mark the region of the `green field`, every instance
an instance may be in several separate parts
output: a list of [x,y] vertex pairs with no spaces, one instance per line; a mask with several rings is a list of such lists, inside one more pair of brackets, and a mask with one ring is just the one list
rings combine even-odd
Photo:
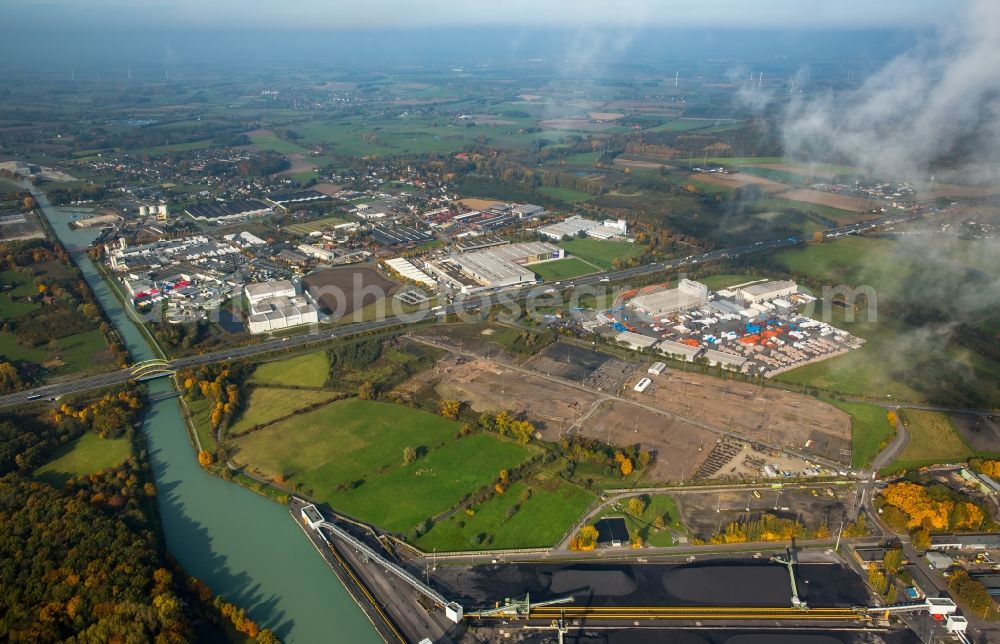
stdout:
[[759,276],[754,276],[746,274],[721,274],[705,277],[700,277],[695,280],[705,285],[711,290],[719,290],[742,284],[749,282],[766,279]]
[[294,143],[284,140],[272,135],[257,133],[251,136],[254,146],[261,150],[267,150],[287,155],[288,154],[304,153],[308,151]]
[[[630,535],[638,535],[642,538],[644,545],[659,547],[667,547],[675,545],[674,532],[683,534],[687,531],[680,519],[680,514],[674,499],[667,495],[654,495],[648,498],[648,504],[644,512],[637,517],[626,512],[628,499],[624,499],[620,504],[621,511],[604,513],[600,516],[619,516],[625,519]],[[657,516],[665,516],[666,528],[657,531],[653,524]]]
[[967,308],[976,300],[976,291],[987,291],[1000,273],[1000,259],[989,253],[989,245],[959,240],[942,240],[931,254],[918,244],[867,237],[846,237],[833,241],[782,251],[762,260],[764,264],[792,273],[819,297],[825,287],[849,287],[875,294],[869,301],[877,302],[877,316],[869,321],[866,306],[859,306],[854,321],[848,321],[848,310],[819,302],[810,317],[823,319],[866,340],[865,347],[831,359],[801,367],[777,376],[779,381],[808,385],[856,396],[874,396],[980,407],[1000,405],[1000,392],[988,383],[1000,381],[1000,363],[970,346],[950,341],[950,334],[933,325],[914,324],[893,316],[900,304],[926,303],[929,307],[952,301]]
[[447,551],[479,549],[553,547],[595,498],[593,493],[561,479],[554,467],[548,467],[525,480],[516,481],[501,495],[496,495],[480,505],[472,507],[473,517],[462,510],[434,525],[431,530],[417,540],[415,544],[427,551]]
[[571,278],[592,273],[597,272],[601,269],[581,259],[573,257],[568,257],[563,259],[544,262],[529,266],[539,277],[545,281],[553,281]]
[[333,399],[339,395],[335,393],[303,389],[295,389],[260,387],[253,387],[246,402],[246,408],[234,424],[230,426],[228,431],[233,434],[237,434],[259,424],[267,423],[313,404]]
[[938,463],[962,462],[975,455],[961,437],[948,416],[944,413],[915,410],[902,410],[902,416],[910,437],[909,442],[898,458],[888,469],[894,471]]
[[593,199],[594,195],[579,191],[567,188],[550,186],[543,186],[536,189],[538,192],[546,196],[566,202],[571,204],[584,202]]
[[214,454],[217,449],[217,443],[214,434],[211,429],[209,404],[207,399],[202,398],[195,400],[184,400],[191,417],[191,422],[197,435],[202,449]]
[[623,260],[641,255],[644,250],[643,246],[628,242],[622,241],[601,240],[589,238],[576,238],[571,240],[558,242],[558,246],[563,248],[572,255],[604,269],[609,269],[613,267],[613,259],[618,258]]
[[826,400],[831,404],[851,415],[852,425],[852,460],[851,467],[856,468],[864,468],[869,466],[885,442],[889,440],[895,429],[888,424],[886,408],[870,404]]
[[251,379],[252,383],[261,384],[312,387],[322,387],[327,381],[329,369],[329,361],[324,350],[261,364],[256,367]]
[[96,473],[124,462],[130,455],[130,444],[127,438],[103,439],[96,434],[87,432],[77,439],[59,448],[54,455],[53,459],[33,472],[35,477],[52,485],[61,486],[69,479],[78,476]]
[[18,343],[14,334],[7,332],[0,332],[0,358],[7,361],[18,360],[39,363],[57,359],[64,363],[59,366],[53,366],[50,374],[56,376],[79,372],[91,371],[112,365],[112,356],[108,351],[103,335],[95,329],[57,339],[54,348],[44,345],[36,347],[25,347]]

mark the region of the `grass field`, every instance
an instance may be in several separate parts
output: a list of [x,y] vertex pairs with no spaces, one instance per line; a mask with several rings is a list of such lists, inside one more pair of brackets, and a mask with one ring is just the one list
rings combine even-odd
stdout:
[[894,304],[924,302],[934,306],[953,298],[961,305],[978,297],[974,291],[990,288],[990,276],[1000,275],[1000,261],[988,254],[989,247],[975,242],[942,240],[931,254],[916,241],[847,237],[833,241],[782,251],[762,260],[766,264],[806,277],[806,285],[819,297],[824,286],[845,286],[874,292],[877,303],[877,318],[870,320],[864,307],[860,307],[853,322],[848,320],[843,308],[818,303],[816,310],[808,313],[867,340],[865,347],[835,358],[795,369],[778,376],[779,381],[813,386],[857,396],[874,396],[980,406],[1000,405],[998,390],[986,384],[1000,379],[1000,362],[955,342],[949,342],[949,332],[930,326],[915,326],[893,316]]
[[870,404],[846,402],[828,400],[829,403],[850,414],[852,422],[852,468],[864,468],[869,465],[880,450],[882,444],[890,439],[895,429],[888,424],[886,409]]
[[283,154],[293,154],[306,152],[306,150],[300,146],[272,135],[261,133],[256,133],[251,135],[251,139],[254,145],[261,150],[267,150]]
[[61,486],[68,480],[76,476],[96,473],[124,462],[130,454],[130,445],[127,438],[103,439],[97,435],[89,432],[77,439],[59,448],[51,461],[34,471],[34,477],[53,485]]
[[569,203],[581,203],[593,199],[594,196],[583,192],[567,188],[548,186],[543,186],[536,189],[543,195]]
[[554,546],[594,499],[594,493],[562,480],[553,464],[524,480],[514,482],[506,491],[473,508],[473,517],[462,511],[433,526],[431,530],[415,541],[417,545],[427,551],[469,550],[483,548],[522,548]]
[[960,436],[949,417],[943,413],[917,410],[903,410],[902,416],[910,436],[909,442],[900,456],[888,469],[894,471],[938,463],[960,462],[974,456],[973,452]]
[[350,219],[335,216],[331,216],[305,222],[288,225],[284,227],[284,230],[301,235],[307,235],[312,232],[321,231],[327,228],[340,224],[349,222]]
[[641,255],[644,249],[642,246],[628,242],[620,241],[601,240],[588,238],[577,238],[568,241],[564,241],[557,244],[572,255],[604,269],[609,269],[613,267],[613,259],[618,258],[623,260]]
[[316,403],[336,398],[338,394],[323,391],[261,387],[253,387],[250,392],[245,409],[237,421],[230,426],[228,432],[235,434],[244,431],[256,425],[269,422]]
[[506,442],[492,434],[481,433],[459,440],[453,439],[412,464],[397,467],[346,492],[334,494],[330,505],[341,511],[396,532],[407,532],[423,521],[447,510],[465,496],[491,483],[502,469],[515,467],[537,452],[540,448]]
[[602,269],[579,258],[571,257],[567,258],[535,264],[530,267],[539,277],[545,281],[553,281],[571,278],[596,272]]
[[755,276],[744,274],[721,274],[705,277],[697,278],[697,281],[705,285],[712,290],[718,290],[749,282],[766,279],[759,276]]
[[[667,547],[675,545],[674,532],[683,533],[687,531],[680,519],[680,514],[674,499],[667,495],[654,495],[648,498],[648,504],[644,512],[638,517],[623,511],[605,513],[601,516],[619,516],[625,519],[630,535],[638,535],[642,538],[644,545],[659,547]],[[656,530],[653,524],[657,516],[663,516],[667,527],[662,530]],[[621,505],[623,509],[627,508],[628,499],[624,499]]]
[[252,376],[251,381],[256,384],[287,385],[311,387],[322,387],[327,381],[329,369],[329,361],[324,350],[261,364],[257,366]]
[[217,443],[210,424],[210,411],[207,399],[202,398],[195,400],[184,400],[191,417],[191,422],[197,435],[201,448],[214,454],[217,449]]

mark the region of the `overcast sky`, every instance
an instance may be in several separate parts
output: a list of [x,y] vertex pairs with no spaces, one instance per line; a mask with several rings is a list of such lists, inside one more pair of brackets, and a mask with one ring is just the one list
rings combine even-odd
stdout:
[[156,28],[341,28],[491,26],[573,27],[578,26],[663,27],[824,28],[923,27],[942,23],[955,13],[966,0],[0,0],[0,19],[13,27],[124,27],[141,29]]

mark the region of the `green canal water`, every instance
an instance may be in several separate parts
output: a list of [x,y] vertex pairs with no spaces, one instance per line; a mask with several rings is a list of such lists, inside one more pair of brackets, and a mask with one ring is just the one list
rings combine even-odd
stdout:
[[[196,576],[229,601],[247,609],[248,615],[261,626],[271,628],[285,642],[346,642],[352,643],[381,642],[368,620],[289,515],[287,509],[241,487],[206,473],[198,464],[177,399],[168,399],[152,403],[143,423],[158,491],[158,500],[168,548],[190,575]],[[88,257],[79,253],[77,263],[137,361],[159,357]],[[70,228],[72,215],[51,207],[42,195],[36,196],[57,236],[69,247],[86,246],[97,232]],[[150,382],[151,394],[169,391],[172,385],[166,378]]]

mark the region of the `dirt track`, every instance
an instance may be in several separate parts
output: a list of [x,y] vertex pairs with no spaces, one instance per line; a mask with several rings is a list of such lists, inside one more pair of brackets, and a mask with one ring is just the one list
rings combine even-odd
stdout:
[[726,174],[718,173],[694,173],[689,176],[690,179],[705,183],[723,186],[729,188],[737,188],[749,185],[759,185],[766,193],[779,193],[788,190],[789,186],[766,178],[748,174],[740,173],[730,173]]

